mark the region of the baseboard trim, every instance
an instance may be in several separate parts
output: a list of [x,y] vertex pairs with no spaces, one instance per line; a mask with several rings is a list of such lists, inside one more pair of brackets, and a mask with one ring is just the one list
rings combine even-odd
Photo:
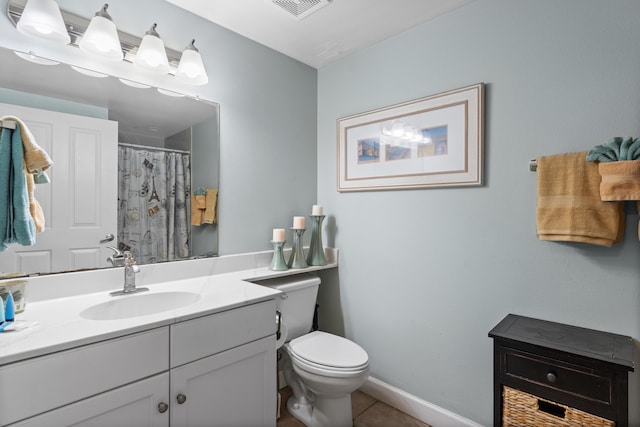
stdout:
[[363,392],[382,402],[387,404],[413,417],[434,427],[482,427],[481,425],[445,409],[421,399],[395,387],[385,383],[375,378],[369,377],[368,381],[359,389]]

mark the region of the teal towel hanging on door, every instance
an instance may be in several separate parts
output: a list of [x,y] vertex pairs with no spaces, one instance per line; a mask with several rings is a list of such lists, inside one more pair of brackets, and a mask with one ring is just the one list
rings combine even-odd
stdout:
[[15,243],[25,246],[35,245],[36,237],[35,223],[31,215],[29,207],[29,198],[23,164],[23,146],[20,127],[16,126],[15,131],[3,127],[0,136],[0,251],[4,251],[8,244]]

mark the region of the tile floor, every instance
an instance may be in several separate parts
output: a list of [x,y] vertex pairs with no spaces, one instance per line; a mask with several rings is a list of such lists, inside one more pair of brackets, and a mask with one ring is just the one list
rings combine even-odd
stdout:
[[[357,391],[352,394],[352,413],[354,420],[353,427],[429,427],[430,426],[414,418],[409,416],[390,406],[383,403],[360,391]],[[286,401],[291,395],[291,391],[289,387],[280,390],[282,396],[281,403],[281,416],[277,423],[277,427],[305,427],[302,423],[287,412],[286,405]]]

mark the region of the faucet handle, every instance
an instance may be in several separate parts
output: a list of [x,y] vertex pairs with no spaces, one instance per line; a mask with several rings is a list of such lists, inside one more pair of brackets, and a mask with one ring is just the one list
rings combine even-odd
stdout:
[[134,272],[136,273],[139,271],[139,267],[136,264],[136,262],[131,252],[129,251],[124,251],[123,254],[125,259],[124,260],[124,266],[127,267],[132,267]]
[[124,251],[123,253],[125,260],[124,259],[125,266],[131,266],[135,265],[135,260],[133,257],[132,253],[129,251]]

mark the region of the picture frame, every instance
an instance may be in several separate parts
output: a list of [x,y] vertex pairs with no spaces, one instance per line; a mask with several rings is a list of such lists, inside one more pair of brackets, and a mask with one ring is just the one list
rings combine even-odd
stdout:
[[484,83],[474,85],[338,119],[337,124],[337,153],[338,184],[336,189],[340,192],[403,189],[455,186],[475,186],[483,184],[483,119]]

